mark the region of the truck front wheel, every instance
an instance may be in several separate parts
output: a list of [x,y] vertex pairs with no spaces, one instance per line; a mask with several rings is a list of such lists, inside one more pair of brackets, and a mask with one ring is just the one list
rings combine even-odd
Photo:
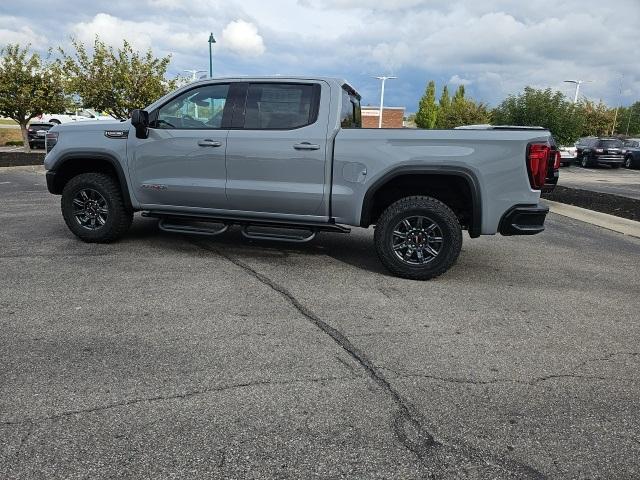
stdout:
[[427,280],[438,276],[447,271],[457,261],[462,245],[462,229],[454,212],[445,204],[431,197],[425,196],[414,196],[401,199],[390,205],[382,214],[376,224],[374,239],[377,253],[382,263],[394,274],[400,277],[419,280]]
[[61,205],[62,213],[67,226],[74,234],[85,242],[96,243],[108,243],[121,237],[129,228],[133,219],[133,213],[125,207],[119,186],[111,176],[101,173],[87,173],[78,175],[67,182],[62,192]]

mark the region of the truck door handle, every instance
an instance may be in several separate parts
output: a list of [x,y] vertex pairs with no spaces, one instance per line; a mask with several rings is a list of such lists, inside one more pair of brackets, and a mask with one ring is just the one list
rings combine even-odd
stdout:
[[320,149],[320,145],[316,144],[312,144],[308,142],[303,142],[296,144],[292,147],[297,150],[318,150]]
[[219,147],[223,145],[220,141],[215,141],[211,139],[205,139],[198,141],[198,145],[204,147]]

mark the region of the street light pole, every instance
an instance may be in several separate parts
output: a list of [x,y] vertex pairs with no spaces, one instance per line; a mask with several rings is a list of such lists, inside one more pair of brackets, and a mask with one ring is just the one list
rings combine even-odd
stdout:
[[564,80],[564,83],[571,83],[575,84],[575,93],[573,103],[577,103],[580,88],[580,84],[589,82],[590,81],[580,80]]
[[384,103],[384,96],[385,84],[386,80],[391,79],[395,79],[398,77],[392,76],[377,76],[373,78],[375,78],[381,80],[381,93],[380,102],[379,117],[378,128],[382,128],[383,107]]
[[210,33],[210,36],[208,40],[209,46],[209,77],[212,78],[212,44],[217,42],[216,41],[212,33]]
[[202,70],[190,69],[186,69],[183,71],[187,72],[191,74],[191,80],[192,82],[197,80],[197,74],[200,73],[206,73],[206,71]]
[[611,136],[613,136],[615,131],[617,120],[618,111],[621,103],[622,87],[623,80],[625,75],[621,75],[620,81],[619,94],[618,100],[615,111],[615,114],[611,131]]

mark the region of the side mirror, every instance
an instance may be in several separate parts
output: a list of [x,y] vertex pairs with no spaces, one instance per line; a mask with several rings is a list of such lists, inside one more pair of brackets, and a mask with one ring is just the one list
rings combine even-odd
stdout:
[[149,113],[145,111],[140,109],[136,109],[131,112],[131,122],[132,126],[136,129],[136,138],[148,138]]

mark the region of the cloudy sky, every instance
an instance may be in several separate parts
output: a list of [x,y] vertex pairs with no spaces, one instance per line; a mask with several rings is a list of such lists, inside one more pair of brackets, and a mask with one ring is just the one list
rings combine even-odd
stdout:
[[29,0],[0,0],[0,46],[9,42],[31,43],[37,50],[68,43],[71,36],[90,43],[97,33],[104,41],[118,46],[125,37],[138,49],[152,48],[157,55],[172,54],[171,75],[184,74],[183,69],[208,69],[208,33],[213,32],[218,42],[214,47],[214,75],[289,74],[314,74],[346,77],[363,95],[365,103],[377,104],[380,84],[371,76],[391,73],[399,78],[388,83],[385,104],[406,106],[408,111],[414,111],[428,79],[454,87],[463,82],[471,96],[494,105],[509,93],[519,92],[527,85],[542,88],[553,87],[573,96],[573,88],[562,80],[579,78],[591,81],[582,87],[582,93],[590,99],[626,104],[640,99],[640,0],[251,0],[90,0]]

